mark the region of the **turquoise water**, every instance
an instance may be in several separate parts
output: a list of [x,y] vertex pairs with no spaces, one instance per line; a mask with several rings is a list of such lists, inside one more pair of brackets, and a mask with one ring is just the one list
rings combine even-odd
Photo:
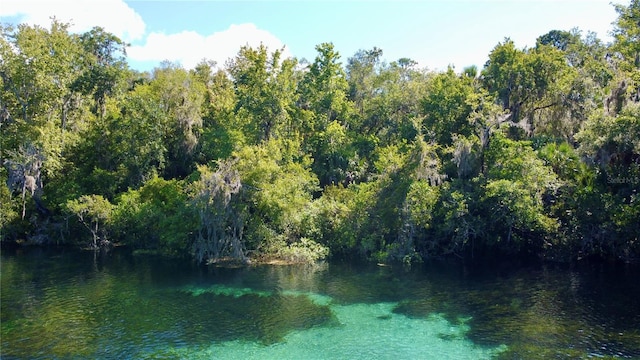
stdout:
[[449,263],[431,263],[410,268],[333,263],[303,266],[258,266],[232,269],[197,266],[188,262],[149,256],[134,256],[120,249],[103,254],[62,250],[3,251],[1,271],[1,353],[3,359],[377,359],[640,358],[640,268],[628,266],[585,265],[570,267],[545,265],[473,267]]

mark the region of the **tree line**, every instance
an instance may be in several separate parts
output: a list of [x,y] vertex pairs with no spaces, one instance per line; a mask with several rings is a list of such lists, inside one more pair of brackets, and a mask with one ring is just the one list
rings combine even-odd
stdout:
[[69,25],[53,19],[49,29],[25,24],[0,26],[0,151],[0,235],[3,244],[73,244],[96,249],[120,243],[139,251],[194,257],[197,261],[268,259],[309,262],[329,256],[409,263],[435,257],[481,258],[519,255],[566,261],[587,257],[613,258],[630,261],[640,257],[640,3],[634,0],[627,6],[615,5],[618,16],[612,27],[613,41],[605,44],[592,33],[554,30],[540,36],[533,48],[519,48],[508,37],[494,46],[484,67],[431,72],[407,57],[386,63],[381,49],[360,50],[343,63],[332,43],[318,44],[313,62],[283,57],[281,50],[245,47],[223,65],[204,60],[191,71],[166,61],[150,72],[132,71],[126,61],[126,43],[99,27],[81,34],[69,33]]

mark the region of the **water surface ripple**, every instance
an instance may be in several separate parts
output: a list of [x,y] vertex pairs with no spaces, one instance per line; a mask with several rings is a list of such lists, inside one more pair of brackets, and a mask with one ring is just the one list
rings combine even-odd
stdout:
[[624,265],[582,264],[575,266],[543,265],[513,266],[495,265],[482,267],[440,262],[405,268],[398,266],[385,267],[337,263],[302,266],[258,266],[234,269],[197,266],[190,262],[149,256],[135,256],[121,249],[105,253],[33,249],[2,252],[1,267],[1,359],[212,359],[527,359],[640,358],[640,268]]

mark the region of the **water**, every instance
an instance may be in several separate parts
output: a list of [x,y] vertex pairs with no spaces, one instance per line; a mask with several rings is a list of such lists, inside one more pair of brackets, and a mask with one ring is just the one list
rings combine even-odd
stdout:
[[640,268],[621,265],[582,265],[573,267],[549,265],[472,267],[449,263],[430,263],[410,268],[331,263],[311,266],[258,266],[234,269],[197,266],[189,262],[149,256],[134,256],[120,249],[103,254],[65,250],[33,250],[3,251],[1,267],[1,359],[431,359],[496,359],[640,358]]

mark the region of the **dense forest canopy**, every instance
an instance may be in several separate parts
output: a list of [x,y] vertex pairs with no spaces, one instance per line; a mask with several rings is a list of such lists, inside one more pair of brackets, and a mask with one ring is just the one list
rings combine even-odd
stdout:
[[520,48],[506,37],[493,48],[484,67],[434,72],[421,69],[409,58],[385,63],[382,49],[361,50],[345,61],[330,42],[316,45],[317,57],[307,64],[268,49],[244,47],[224,65],[204,61],[191,70],[166,61],[149,73],[128,68],[125,42],[98,27],[80,35],[69,32],[69,25],[52,19],[50,28],[24,25],[0,27],[0,159],[0,235],[3,243],[68,244],[97,248],[120,244],[140,250],[211,261],[222,259],[276,258],[291,261],[311,261],[329,256],[410,262],[440,256],[481,257],[521,255],[566,261],[590,256],[635,260],[640,258],[640,0],[632,0],[628,6],[615,5],[619,16],[612,29],[613,41],[605,44],[592,33],[554,30],[540,36],[533,48]]

